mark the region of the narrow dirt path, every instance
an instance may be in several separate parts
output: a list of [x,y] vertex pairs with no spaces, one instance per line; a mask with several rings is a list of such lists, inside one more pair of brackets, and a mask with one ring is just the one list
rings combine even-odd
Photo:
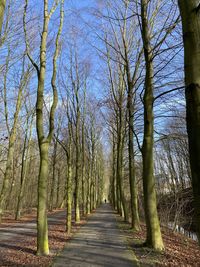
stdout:
[[75,235],[70,242],[68,242],[61,254],[54,260],[53,266],[56,267],[66,266],[71,267],[79,267],[77,266],[86,267],[93,266],[118,267],[116,266],[124,267],[128,267],[137,266],[133,253],[128,249],[125,241],[118,228],[114,212],[109,204],[103,204],[94,214],[90,215],[88,222],[83,226],[80,229]]

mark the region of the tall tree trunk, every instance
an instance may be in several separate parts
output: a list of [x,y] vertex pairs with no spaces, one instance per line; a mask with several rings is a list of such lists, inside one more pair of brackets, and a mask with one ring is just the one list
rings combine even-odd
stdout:
[[121,145],[121,140],[119,140],[119,134],[118,132],[120,127],[119,124],[119,120],[117,117],[117,136],[116,141],[117,145],[116,150],[116,199],[117,207],[117,211],[120,215],[121,216],[122,216],[121,199],[120,186],[121,188],[120,183],[121,185],[120,178],[121,180],[120,175],[119,168],[120,170],[119,150]]
[[147,12],[149,0],[141,0],[141,7],[142,29],[142,36],[144,49],[144,53],[146,68],[145,81],[144,106],[144,132],[142,152],[143,162],[143,182],[144,198],[145,216],[147,229],[147,233],[146,244],[151,247],[157,250],[164,250],[164,245],[162,239],[159,220],[157,210],[157,204],[155,186],[154,167],[153,156],[154,134],[154,126],[153,103],[153,70],[152,51],[150,43],[150,38]]
[[[57,148],[57,140],[54,140],[54,145],[53,160],[53,164],[52,169],[53,167],[52,180],[51,189],[50,196],[49,211],[52,211],[54,206],[54,196],[55,190],[56,174],[56,164]],[[59,203],[56,200],[56,205]],[[56,206],[56,209],[57,207],[59,206]]]
[[57,87],[56,89],[57,67],[57,60],[59,53],[59,41],[62,30],[64,14],[63,5],[64,7],[64,0],[61,0],[60,7],[60,23],[57,34],[55,44],[55,49],[53,57],[53,70],[51,79],[51,83],[53,94],[53,102],[51,106],[49,118],[49,130],[46,138],[44,128],[44,113],[43,109],[44,99],[44,92],[46,69],[46,59],[47,41],[49,21],[52,15],[56,9],[56,5],[51,8],[50,12],[48,12],[49,5],[48,4],[48,0],[44,0],[43,21],[43,26],[41,38],[40,49],[40,64],[39,66],[35,63],[30,54],[30,50],[29,43],[27,38],[26,21],[26,17],[28,2],[28,0],[26,0],[24,11],[24,15],[23,20],[27,54],[31,62],[36,69],[37,73],[38,81],[37,93],[36,112],[36,127],[37,131],[38,143],[40,154],[40,162],[38,182],[38,195],[37,218],[37,255],[49,255],[48,235],[47,212],[47,184],[49,169],[49,160],[48,158],[49,146],[51,142],[54,130],[54,122],[55,112],[58,100]]
[[6,4],[6,0],[0,0],[0,37],[1,35],[3,22],[5,10]]
[[[123,171],[123,146],[124,148],[123,140],[123,136],[122,129],[123,131],[122,118],[122,112],[120,109],[119,114],[119,120],[118,127],[117,132],[118,130],[117,149],[117,177],[119,194],[120,200],[120,204],[122,204],[123,211],[124,215],[124,220],[127,221],[128,221],[128,215],[126,202],[123,190],[122,182],[123,176],[122,177]],[[122,215],[121,206],[120,208],[120,215]]]
[[[86,187],[85,182],[86,184],[86,177],[85,179],[86,174],[85,161],[85,155],[83,155],[82,161],[83,159],[82,165],[83,163],[82,170],[82,208],[83,210],[82,211],[84,216],[86,213],[86,197],[85,190],[86,192]],[[83,153],[84,154],[85,154],[84,150]],[[83,146],[84,148],[84,145]]]
[[91,164],[88,158],[88,173],[87,177],[88,175],[87,180],[87,198],[86,209],[86,213],[89,215],[91,212],[91,194],[90,190],[91,186],[91,171],[90,173]]
[[[22,158],[21,177],[21,181],[20,188],[18,196],[16,213],[15,214],[15,220],[19,220],[21,215],[22,204],[24,195],[25,187],[26,183],[28,163],[28,159],[30,148],[32,132],[33,116],[32,114],[31,122],[29,126],[28,120],[29,122],[29,118],[27,118],[26,132],[25,137],[23,150],[22,154]],[[28,137],[28,132],[30,126],[30,130],[29,135]],[[27,142],[28,140],[28,144]],[[26,147],[27,145],[27,149]]]
[[38,77],[37,99],[36,108],[36,125],[38,141],[39,148],[40,154],[40,162],[38,182],[38,195],[37,218],[37,255],[48,255],[49,253],[48,235],[47,212],[47,182],[49,169],[49,165],[48,152],[51,138],[44,138],[43,113],[44,89],[45,82],[46,66],[46,48],[48,28],[49,21],[48,6],[48,1],[44,0],[44,18],[42,35],[41,39],[40,54],[40,67]]
[[93,195],[92,193],[93,197],[93,208],[95,211],[96,207],[96,203],[97,205],[96,200],[96,191],[97,187],[96,178],[96,168],[95,163],[96,159],[94,157],[94,164],[93,179]]
[[86,198],[85,194],[86,188],[85,181],[86,183],[86,175],[85,158],[85,125],[86,101],[86,82],[85,80],[84,97],[84,103],[83,114],[82,131],[82,203],[83,215],[87,214],[86,213]]
[[[13,209],[14,208],[13,205],[12,197],[13,189],[15,188],[17,171],[18,161],[18,156],[17,158],[15,153],[14,152],[12,163],[12,173],[11,171],[12,175],[11,177],[12,179],[10,181],[10,187],[8,195],[9,196],[6,201],[5,210],[8,210],[9,208]],[[19,151],[18,149],[18,145],[16,142],[14,146],[14,151]]]
[[[69,140],[68,153],[67,162],[68,160],[67,181],[67,226],[66,224],[67,233],[69,234],[71,233],[72,217],[72,142],[71,129],[69,129]],[[71,127],[70,125],[69,127]]]
[[131,206],[131,221],[132,229],[135,230],[139,230],[140,226],[139,217],[138,207],[137,188],[135,173],[135,159],[134,152],[133,133],[134,125],[133,118],[134,114],[133,99],[132,85],[129,85],[128,98],[128,107],[129,119],[128,124],[129,124],[128,128],[129,138],[128,148],[129,154],[129,180],[130,186]]
[[91,153],[90,162],[91,160],[90,177],[91,181],[90,186],[90,203],[91,211],[95,209],[95,156],[96,158],[95,151],[95,134],[94,123],[94,119],[92,115],[91,130],[90,129],[91,146]]
[[[94,148],[93,148],[92,149],[91,164],[91,172],[90,176],[91,180],[90,189],[90,200],[91,212],[94,208]],[[92,143],[92,148],[93,146],[93,145]]]
[[80,203],[81,183],[81,176],[80,159],[81,161],[80,154],[81,151],[80,146],[81,146],[80,141],[80,112],[79,93],[80,88],[79,71],[78,60],[77,55],[77,51],[75,51],[75,66],[76,80],[73,79],[73,72],[71,68],[71,76],[73,88],[74,89],[75,101],[74,105],[76,108],[76,123],[75,136],[76,156],[76,161],[75,166],[76,164],[75,175],[75,193],[74,197],[75,203],[75,222],[78,223],[80,222]]
[[[60,170],[58,167],[57,172],[57,185],[56,200],[56,208],[58,208],[59,207],[61,203],[60,202],[60,195],[61,183],[61,179]],[[56,174],[56,170],[55,168],[55,172]]]
[[47,181],[49,169],[49,161],[48,156],[49,144],[50,143],[42,141],[44,142],[39,142],[40,156],[40,165],[38,183],[38,197],[37,218],[37,255],[47,255],[49,254],[48,235],[47,212]]
[[195,0],[178,0],[182,21],[183,32],[184,50],[185,72],[185,83],[186,87],[185,91],[186,101],[186,117],[189,146],[190,162],[192,177],[192,182],[194,198],[195,212],[195,218],[196,229],[199,243],[200,245],[200,138],[200,72],[200,5],[199,1]]
[[115,156],[116,152],[116,146],[115,142],[114,133],[113,134],[113,140],[112,145],[113,145],[112,162],[112,170],[111,187],[111,193],[112,203],[115,210],[117,206],[116,203],[116,154]]
[[[79,139],[80,131],[80,116],[79,103],[77,100],[77,110],[76,127],[76,165],[75,182],[75,222],[78,223],[80,222],[80,180],[81,182],[80,177],[80,137]],[[77,93],[78,95],[78,92]]]
[[[7,155],[6,168],[4,176],[3,183],[0,196],[0,223],[2,218],[2,217],[5,206],[9,191],[11,174],[12,172],[12,168],[14,153],[14,146],[16,138],[18,120],[20,111],[21,110],[22,100],[23,93],[27,83],[29,75],[29,71],[26,71],[26,72],[22,74],[20,88],[18,94],[16,106],[16,110],[14,116],[14,120],[13,125],[11,130],[9,132],[9,127],[8,129],[9,139],[8,150]],[[8,101],[5,101],[5,110],[6,108],[6,102]],[[6,117],[6,121],[8,125],[7,119]]]

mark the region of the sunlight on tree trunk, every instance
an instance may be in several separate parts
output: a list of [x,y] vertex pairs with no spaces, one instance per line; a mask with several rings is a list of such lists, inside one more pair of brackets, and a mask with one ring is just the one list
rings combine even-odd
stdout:
[[30,77],[30,73],[29,69],[25,71],[24,72],[24,68],[21,75],[21,79],[19,87],[15,112],[14,117],[14,121],[11,130],[9,129],[8,124],[7,104],[6,93],[6,84],[4,87],[4,103],[5,109],[6,123],[8,128],[9,142],[7,154],[6,168],[3,180],[3,183],[0,196],[0,223],[2,218],[3,212],[5,208],[6,201],[8,197],[10,185],[11,181],[9,180],[11,179],[12,167],[14,152],[14,146],[16,139],[17,126],[18,122],[19,114],[21,109],[22,101],[23,94],[26,87],[28,81]]
[[76,112],[76,131],[75,135],[76,143],[76,164],[75,183],[75,222],[78,223],[80,222],[80,187],[81,183],[80,170],[80,112],[79,101],[79,97],[78,92],[79,88],[77,89],[76,87],[76,93],[75,91],[76,99],[76,103],[77,107]]
[[37,219],[37,255],[48,255],[49,253],[48,235],[47,212],[47,184],[49,168],[49,161],[48,156],[49,148],[52,138],[54,130],[54,120],[55,112],[58,100],[57,90],[56,86],[57,66],[57,61],[59,50],[59,39],[61,34],[63,23],[64,12],[63,10],[64,0],[61,1],[60,8],[60,23],[55,43],[55,51],[53,57],[53,71],[52,75],[51,82],[53,93],[53,101],[50,112],[49,119],[49,129],[48,136],[45,138],[43,121],[44,117],[44,112],[43,108],[44,96],[45,76],[46,72],[46,55],[47,45],[48,29],[50,18],[55,11],[58,3],[51,8],[50,13],[48,11],[48,0],[44,0],[43,21],[43,28],[41,37],[40,54],[40,63],[39,68],[33,60],[30,54],[29,47],[29,43],[27,38],[26,23],[26,14],[27,10],[28,0],[26,0],[24,11],[24,30],[26,42],[27,54],[31,62],[37,71],[38,79],[37,97],[36,108],[36,125],[40,155],[40,164],[38,182],[38,196]]
[[86,85],[87,81],[85,78],[84,85],[84,101],[82,125],[82,131],[81,129],[82,135],[82,203],[83,215],[87,214],[86,213],[86,193],[85,195],[86,189],[86,168],[85,163],[86,165],[85,158],[85,126],[86,108]]
[[[15,215],[15,220],[19,220],[21,216],[21,211],[23,203],[23,200],[25,188],[27,177],[28,160],[30,149],[32,133],[32,129],[34,114],[30,114],[32,115],[27,115],[26,127],[26,131],[23,149],[22,156],[21,178],[21,182],[20,187],[17,204],[17,207]],[[29,125],[29,119],[31,116],[31,121]]]
[[133,102],[132,104],[133,99],[132,92],[129,92],[128,99],[129,120],[129,130],[128,128],[129,134],[129,142],[128,146],[129,154],[129,180],[130,186],[131,206],[131,219],[132,229],[137,231],[138,230],[140,229],[140,224],[138,208],[138,201],[137,188],[135,170],[135,165],[134,152],[133,133],[133,116],[134,112],[133,107]]
[[3,22],[4,18],[4,14],[6,5],[6,0],[0,0],[0,37],[1,35]]
[[146,66],[145,86],[144,99],[144,132],[142,152],[143,162],[143,181],[144,197],[145,215],[147,230],[147,235],[146,244],[151,247],[157,250],[164,250],[164,245],[162,239],[157,209],[157,204],[155,187],[154,166],[153,155],[154,133],[154,126],[153,103],[153,66],[150,41],[147,11],[148,5],[148,0],[141,0],[141,7],[142,29],[142,36],[144,48],[144,54]]
[[67,233],[69,234],[71,233],[72,217],[72,147],[71,149],[72,143],[72,132],[71,125],[69,125],[69,131],[68,129],[69,135],[68,151],[68,155],[67,159],[68,163],[67,178],[67,223],[66,227],[67,229]]

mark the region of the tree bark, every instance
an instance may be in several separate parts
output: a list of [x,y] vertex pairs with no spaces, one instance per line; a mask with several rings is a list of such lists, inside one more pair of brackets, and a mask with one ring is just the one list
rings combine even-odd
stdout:
[[[56,192],[57,190],[56,195],[56,208],[57,208],[61,205],[60,200],[60,195],[61,183],[61,179],[60,170],[58,167],[57,172],[57,188]],[[55,168],[55,172],[56,174],[56,170]]]
[[137,188],[135,170],[135,161],[134,150],[133,133],[134,125],[133,119],[134,113],[132,85],[131,84],[127,87],[129,87],[128,94],[128,107],[129,119],[128,123],[129,123],[128,129],[129,137],[128,149],[129,153],[129,180],[130,186],[131,206],[131,221],[132,229],[137,231],[140,227],[140,223],[139,216],[138,207]]
[[48,164],[49,158],[48,160],[48,155],[49,143],[44,141],[39,143],[40,155],[40,165],[38,183],[38,196],[37,217],[37,255],[47,255],[49,254],[48,235],[47,212],[47,181],[49,168]]
[[64,0],[61,0],[60,5],[60,23],[57,34],[55,44],[55,49],[53,57],[53,70],[51,79],[51,83],[53,94],[53,102],[51,106],[49,118],[49,130],[47,136],[45,136],[44,129],[44,113],[43,109],[44,97],[44,92],[46,69],[46,56],[47,44],[48,28],[50,19],[53,13],[55,12],[57,5],[53,5],[49,13],[48,10],[48,0],[44,0],[43,21],[43,26],[41,38],[40,49],[40,65],[38,66],[31,57],[29,49],[30,49],[29,44],[27,37],[26,22],[26,15],[28,3],[28,0],[26,0],[26,4],[25,4],[23,21],[24,23],[24,30],[26,42],[27,55],[32,64],[36,68],[38,79],[37,95],[36,110],[36,127],[37,131],[38,143],[40,154],[40,162],[38,182],[38,195],[37,218],[37,255],[49,255],[48,235],[47,212],[47,182],[49,170],[49,161],[48,156],[49,146],[51,142],[54,130],[54,122],[55,112],[58,100],[57,87],[56,89],[57,67],[57,60],[59,53],[59,40],[61,33],[63,24],[64,12],[63,5],[64,7]]
[[[54,140],[53,145],[54,143],[53,159],[52,169],[53,168],[52,174],[52,178],[51,189],[50,196],[49,211],[52,211],[54,207],[54,195],[55,191],[56,177],[56,165],[57,149],[57,140]],[[56,206],[58,203],[58,201],[56,201]],[[56,208],[58,207],[57,205]]]
[[145,82],[145,89],[143,101],[144,101],[144,131],[142,152],[143,162],[143,184],[144,198],[145,216],[147,229],[147,233],[146,244],[151,247],[157,250],[164,250],[164,245],[162,239],[157,209],[157,204],[155,187],[154,166],[153,156],[154,134],[154,125],[153,102],[153,69],[152,50],[150,42],[150,38],[147,12],[149,0],[141,0],[141,8],[142,30],[142,35],[144,50],[145,63],[146,67]]
[[[20,219],[22,206],[24,194],[26,182],[27,174],[28,162],[28,158],[30,150],[31,139],[32,133],[33,115],[30,116],[32,116],[30,124],[30,126],[28,122],[29,118],[27,118],[26,132],[25,137],[23,150],[22,154],[22,158],[21,177],[21,183],[19,192],[18,196],[16,213],[15,216],[15,220],[19,220]],[[28,130],[29,126],[30,128],[29,137],[28,134]],[[27,150],[26,148],[27,145]]]
[[2,28],[4,17],[5,10],[6,4],[6,0],[0,0],[0,35],[1,37]]
[[78,89],[76,93],[77,105],[76,123],[76,165],[75,182],[75,222],[78,223],[80,222],[80,181],[81,183],[80,174],[80,113],[78,95]]
[[[71,129],[69,129],[69,138],[68,155],[67,159],[68,163],[68,167],[67,180],[67,226],[66,224],[67,233],[69,234],[71,233],[72,217],[72,136]],[[69,128],[71,127],[70,125]]]
[[[24,92],[24,87],[25,89],[30,74],[28,69],[26,72],[22,74],[20,87],[19,90],[17,98],[16,108],[14,116],[14,120],[13,125],[11,130],[9,132],[9,127],[8,130],[9,139],[8,150],[7,155],[6,168],[4,176],[3,183],[0,196],[0,223],[1,221],[6,202],[9,192],[10,180],[12,171],[12,167],[14,152],[14,146],[16,139],[17,127],[19,115],[21,109],[23,92]],[[6,104],[7,100],[5,100],[5,110],[6,108]],[[7,122],[7,117],[6,120]]]
[[37,218],[37,255],[49,255],[48,235],[47,212],[47,183],[49,164],[48,153],[50,141],[50,138],[45,138],[44,134],[43,117],[43,112],[44,90],[45,79],[46,67],[46,48],[48,29],[49,22],[48,5],[48,1],[44,0],[44,18],[42,35],[41,39],[40,54],[40,68],[38,76],[37,100],[36,107],[36,125],[38,141],[39,148],[40,154],[40,164],[38,182],[38,195]]
[[85,194],[86,188],[85,181],[86,183],[86,174],[85,157],[85,125],[86,107],[86,82],[85,80],[84,97],[84,103],[83,114],[82,131],[82,203],[83,215],[87,214],[86,213],[86,198]]
[[112,203],[115,210],[117,206],[116,203],[116,154],[115,156],[116,152],[116,147],[114,133],[113,134],[113,140],[112,144],[113,148],[112,157],[112,177],[111,182],[112,180],[111,189],[111,193]]
[[[122,111],[123,110],[119,110],[118,126],[117,133],[117,175],[118,187],[120,202],[122,204],[124,219],[126,221],[128,221],[128,212],[125,198],[123,190],[122,181],[123,175],[122,177],[123,171],[123,152],[124,148],[123,139],[123,135],[122,130],[123,132],[122,117]],[[119,207],[120,209],[120,215],[122,215],[121,207]],[[121,107],[119,108],[121,109]],[[120,205],[119,203],[118,205]]]
[[89,161],[88,164],[88,173],[87,177],[88,175],[87,180],[87,196],[86,209],[86,213],[89,215],[91,212],[91,171],[90,173],[91,164],[89,160],[87,161]]
[[199,9],[200,5],[199,1],[195,0],[178,0],[182,21],[184,48],[185,76],[185,80],[186,114],[186,118],[189,146],[190,162],[192,177],[192,184],[194,197],[195,213],[195,219],[196,229],[198,240],[200,245],[200,139],[200,87],[200,44],[200,18]]

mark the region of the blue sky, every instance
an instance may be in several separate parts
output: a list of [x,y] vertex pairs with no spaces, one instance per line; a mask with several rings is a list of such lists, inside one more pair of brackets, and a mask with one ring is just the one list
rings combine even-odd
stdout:
[[[106,87],[107,79],[105,72],[105,63],[99,56],[97,50],[93,47],[96,46],[102,50],[102,42],[96,37],[96,31],[100,31],[97,24],[102,22],[95,20],[95,17],[91,15],[92,10],[98,5],[104,0],[65,0],[65,15],[64,26],[62,36],[63,43],[62,56],[59,60],[59,64],[63,64],[68,68],[69,58],[69,45],[73,47],[72,30],[75,34],[80,60],[87,60],[91,62],[90,77],[88,83],[88,92],[90,93],[91,99],[94,95],[97,99],[102,99],[107,89]],[[29,0],[29,10],[30,12],[27,17],[27,22],[31,16],[40,15],[40,22],[30,21],[29,26],[30,31],[29,36],[31,39],[31,34],[36,34],[36,41],[32,43],[35,45],[33,55],[36,61],[38,59],[39,49],[39,44],[42,21],[42,16],[43,6],[41,6],[41,0]],[[50,82],[52,66],[52,53],[54,46],[54,42],[52,37],[55,37],[56,32],[59,21],[59,10],[57,10],[53,16],[50,25],[50,47],[48,51],[46,91],[48,97],[51,93],[51,89]],[[160,105],[156,107],[155,111],[161,114],[166,113],[167,108],[169,111],[167,100]],[[36,73],[31,82],[31,88],[32,92],[36,92],[37,84]],[[156,128],[163,128],[165,121],[162,117],[161,119],[156,119]],[[175,79],[178,74],[174,71],[166,80],[162,80],[163,83]],[[179,64],[183,61],[182,54],[177,56],[177,64]],[[160,68],[160,58],[155,63],[155,68]],[[176,65],[170,65],[168,66],[169,71],[176,69]],[[13,74],[17,69],[10,71],[10,77],[13,78]],[[23,47],[23,40],[20,39],[19,47]],[[21,1],[21,9],[23,9],[24,1]],[[162,84],[157,84],[161,86],[161,90],[165,89]],[[180,100],[175,98],[174,104]],[[50,0],[49,2],[50,6],[54,0]],[[33,102],[35,102],[35,94],[33,97]],[[18,20],[23,20],[20,16]],[[170,41],[174,41],[172,37]],[[22,29],[19,29],[22,33]],[[163,58],[163,63],[165,59]]]

